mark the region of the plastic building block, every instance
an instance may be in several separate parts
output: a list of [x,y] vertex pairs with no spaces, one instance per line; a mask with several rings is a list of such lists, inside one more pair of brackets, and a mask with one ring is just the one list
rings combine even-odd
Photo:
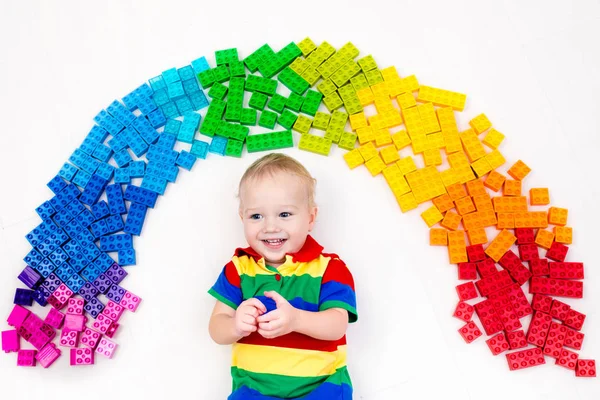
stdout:
[[101,301],[94,297],[89,300],[84,306],[84,310],[94,318],[97,318],[100,314],[104,308],[104,304]]
[[576,377],[596,377],[596,367],[595,360],[589,359],[578,359],[576,369]]
[[563,244],[555,242],[553,242],[550,247],[546,253],[546,257],[555,261],[561,262],[564,261],[567,255],[568,251],[569,248]]
[[[375,176],[382,172],[386,167],[386,165],[379,155],[376,155],[370,159],[365,162],[365,165],[373,177],[374,176]],[[433,207],[438,214],[437,208]]]
[[509,274],[506,270],[502,270],[492,275],[487,276],[483,278],[476,282],[477,288],[481,294],[481,295],[486,296],[497,291],[511,286],[513,282]]
[[546,188],[533,188],[529,190],[530,201],[530,205],[548,205],[550,202],[548,189]]
[[32,306],[33,302],[33,295],[34,291],[32,290],[23,289],[17,288],[15,294],[13,304]]
[[507,332],[507,337],[509,344],[511,350],[514,350],[527,347],[528,345],[527,343],[525,334],[523,330],[516,330],[511,332]]
[[443,216],[437,208],[438,207],[432,206],[422,213],[421,212],[421,216],[428,226],[430,228],[434,225],[439,222],[443,219]]
[[240,123],[244,125],[252,125],[252,126],[256,125],[257,119],[257,112],[255,109],[249,108],[242,108],[240,119]]
[[57,349],[56,345],[52,343],[48,343],[36,354],[35,358],[45,369],[52,365],[61,354],[61,350]]
[[531,170],[523,161],[519,160],[509,168],[507,172],[512,178],[518,180],[522,180],[528,175]]
[[504,333],[500,332],[491,338],[485,341],[493,355],[497,355],[501,353],[510,349],[509,343]]
[[555,364],[571,370],[575,372],[576,368],[578,359],[578,354],[569,350],[562,348],[559,356],[556,360]]
[[504,327],[502,322],[500,316],[497,311],[494,307],[491,298],[478,303],[474,305],[475,310],[487,335],[492,335],[503,330]]
[[572,309],[569,309],[564,320],[565,325],[578,331],[581,330],[582,327],[586,317],[586,315],[576,311]]
[[80,340],[81,344],[90,348],[94,350],[98,344],[102,335],[102,334],[90,328],[86,327],[82,333]]
[[89,348],[73,348],[70,352],[70,365],[74,366],[81,365],[94,365],[94,351]]
[[30,367],[35,367],[36,365],[36,361],[35,357],[37,352],[36,350],[19,350],[18,354],[17,365],[17,366]]
[[462,301],[459,301],[455,310],[453,316],[462,320],[466,322],[470,321],[472,316],[474,312],[474,307]]
[[565,337],[564,347],[569,347],[578,350],[580,350],[585,336],[584,334],[573,329],[567,327],[566,338]]
[[461,221],[462,217],[456,213],[452,211],[447,211],[444,217],[444,218],[441,223],[442,226],[450,230],[457,230]]
[[477,245],[484,244],[488,242],[487,234],[486,233],[485,228],[481,227],[482,228],[472,228],[467,231],[467,235],[470,243],[472,245]]
[[473,280],[477,279],[476,263],[468,262],[470,263],[459,263],[458,266],[458,279],[461,280]]
[[137,309],[141,301],[141,298],[128,291],[126,291],[119,303],[122,306],[126,309],[131,310],[129,311],[135,312]]
[[156,204],[157,195],[156,193],[134,185],[128,185],[126,189],[124,194],[124,198],[134,203],[138,203],[150,208],[154,208],[155,202]]
[[477,271],[482,278],[488,277],[488,276],[496,274],[498,271],[493,260],[489,258],[487,258],[484,260],[476,263],[476,267]]
[[102,314],[109,318],[114,322],[118,321],[123,313],[124,309],[123,307],[119,305],[112,301],[109,301],[106,306],[102,312]]
[[71,331],[63,330],[61,336],[59,343],[60,346],[67,347],[77,347],[78,343],[78,339],[79,333],[78,331]]
[[469,343],[473,342],[475,340],[481,336],[482,336],[482,333],[477,325],[473,321],[469,321],[462,327],[458,330],[461,335],[466,342]]
[[536,311],[531,321],[527,334],[527,342],[535,345],[541,348],[544,347],[545,342],[549,332],[551,325],[552,319],[551,315],[545,313],[540,311]]
[[124,228],[124,232],[130,234],[140,236],[141,232],[144,222],[147,210],[147,206],[143,204],[137,203],[132,203],[129,210],[125,224]]
[[486,178],[484,182],[484,185],[488,188],[494,191],[498,192],[503,186],[506,179],[505,176],[495,171],[491,171]]
[[247,151],[250,153],[254,152],[272,150],[293,147],[293,136],[290,130],[283,131],[264,134],[253,135],[247,136]]
[[507,360],[510,370],[513,371],[535,366],[545,364],[545,360],[541,348],[531,348],[507,354],[506,355]]
[[230,156],[240,158],[242,154],[243,148],[243,142],[238,140],[230,139],[229,139],[226,146],[225,153],[226,156]]
[[95,352],[104,356],[108,358],[112,358],[116,349],[117,345],[117,344],[110,340],[104,337],[102,337],[99,342],[95,351]]
[[176,164],[181,167],[187,170],[191,170],[197,158],[196,156],[184,150],[182,150],[179,155],[176,161]]
[[332,140],[306,133],[302,135],[298,144],[298,148],[302,150],[309,151],[318,154],[328,156],[332,142],[330,141]]
[[107,298],[115,302],[120,302],[126,292],[126,290],[115,284],[112,284],[110,288],[106,295]]
[[563,208],[554,207],[550,207],[548,211],[548,222],[555,225],[564,226],[567,224],[568,210]]
[[[431,229],[430,230],[430,245],[441,246],[447,246],[448,242],[447,232],[445,229],[433,228]],[[459,266],[459,272],[460,270],[460,264]],[[460,276],[460,271],[459,274]]]
[[455,286],[460,300],[463,301],[469,300],[478,297],[477,292],[475,286],[472,282],[469,282]]
[[500,259],[516,241],[516,237],[507,230],[502,230],[490,244],[486,249],[485,253],[492,258],[496,262],[500,260]]
[[12,329],[14,330],[2,331],[1,335],[2,341],[2,350],[6,353],[13,352],[17,352],[20,350],[20,346],[19,337],[16,329]]
[[553,228],[553,232],[555,236],[555,242],[558,243],[567,244],[571,244],[572,242],[573,231],[571,227],[560,226],[556,226]]
[[555,322],[552,322],[544,345],[543,350],[544,355],[547,355],[556,359],[560,357],[562,350],[564,341],[566,337],[566,327]]
[[521,181],[517,180],[515,180],[507,179],[504,183],[503,194],[506,196],[521,196]]
[[553,243],[554,235],[551,231],[540,229],[539,229],[536,235],[535,242],[538,245],[546,249],[549,249]]

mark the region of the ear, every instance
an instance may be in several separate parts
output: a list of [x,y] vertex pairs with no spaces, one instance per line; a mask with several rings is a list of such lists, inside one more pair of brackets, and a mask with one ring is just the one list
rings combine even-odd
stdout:
[[311,232],[316,221],[317,216],[318,212],[318,207],[314,206],[316,207],[311,207],[309,210],[309,232]]
[[243,217],[242,210],[243,209],[239,208],[238,213],[239,216],[241,221],[243,221]]

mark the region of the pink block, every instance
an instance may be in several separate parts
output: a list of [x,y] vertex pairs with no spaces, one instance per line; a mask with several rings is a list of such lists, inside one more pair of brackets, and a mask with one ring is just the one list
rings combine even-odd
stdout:
[[112,358],[115,350],[116,350],[117,344],[108,339],[103,337],[100,341],[97,348],[96,349],[96,353],[100,354],[108,358]]
[[107,337],[112,338],[113,338],[117,330],[120,325],[116,322],[113,322],[108,329],[105,334]]
[[74,294],[65,284],[61,284],[53,293],[48,300],[48,302],[58,309],[62,309],[67,302],[69,298]]
[[27,317],[29,315],[30,311],[24,308],[19,305],[15,305],[9,316],[7,320],[8,324],[9,325],[17,328],[22,325],[22,324]]
[[21,350],[18,352],[17,365],[17,366],[34,367],[36,366],[36,361],[35,357],[37,352],[36,350]]
[[118,321],[123,313],[124,311],[124,307],[112,301],[109,301],[103,310],[102,313],[103,314],[109,318],[114,321]]
[[99,342],[102,335],[98,332],[93,330],[93,329],[86,327],[82,335],[81,339],[81,343],[86,346],[90,347],[91,349],[95,349]]
[[110,326],[113,322],[111,319],[102,314],[100,314],[92,324],[92,328],[102,333],[106,333]]
[[61,335],[60,342],[60,346],[67,347],[77,347],[78,343],[78,338],[79,332],[77,331],[69,331],[63,330]]
[[127,290],[120,302],[120,305],[129,310],[133,312],[135,312],[138,307],[140,302],[141,302],[141,298],[140,298],[134,294],[128,291]]
[[2,349],[5,353],[14,352],[18,352],[20,349],[20,343],[18,334],[16,329],[14,330],[2,331],[1,335],[2,339]]
[[38,330],[38,331],[33,332],[31,337],[30,337],[29,341],[35,348],[39,350],[43,348],[49,341],[50,343],[50,339],[47,335],[42,332]]
[[76,314],[81,315],[83,314],[84,300],[79,298],[69,298],[68,301],[66,313],[69,314]]
[[94,351],[89,348],[78,348],[76,349],[71,349],[70,356],[70,365],[74,366],[75,365],[94,365]]
[[29,332],[35,332],[35,331],[40,329],[44,323],[36,314],[32,313],[30,313],[22,324],[22,327],[26,328]]
[[87,319],[85,316],[77,314],[66,314],[64,324],[63,330],[70,331],[76,331],[80,332],[84,330]]
[[56,329],[60,329],[62,325],[65,316],[63,313],[52,307],[50,307],[50,309],[44,321],[47,324],[51,326]]
[[45,368],[48,368],[61,354],[61,350],[57,349],[55,343],[48,343],[44,348],[39,351],[35,357],[38,362]]

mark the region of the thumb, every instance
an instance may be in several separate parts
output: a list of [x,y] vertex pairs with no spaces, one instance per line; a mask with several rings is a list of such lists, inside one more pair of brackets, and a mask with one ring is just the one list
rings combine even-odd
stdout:
[[275,291],[265,291],[264,294],[267,298],[272,298],[275,302],[277,307],[281,306],[282,305],[288,301],[285,298]]

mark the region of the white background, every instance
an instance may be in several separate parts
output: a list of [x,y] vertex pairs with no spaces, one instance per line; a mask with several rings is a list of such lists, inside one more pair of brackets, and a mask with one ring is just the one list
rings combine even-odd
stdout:
[[[549,187],[552,205],[569,208],[569,225],[574,226],[574,244],[570,247],[569,260],[586,262],[585,299],[565,301],[586,314],[583,357],[600,359],[600,280],[597,261],[599,216],[598,162],[599,130],[600,7],[598,1],[455,1],[345,1],[343,6],[323,1],[281,2],[129,1],[93,2],[71,1],[3,1],[0,7],[0,107],[3,125],[0,135],[0,317],[8,316],[23,257],[30,248],[23,236],[40,222],[33,209],[52,195],[45,186],[87,134],[98,111],[165,69],[183,66],[203,54],[214,62],[214,50],[237,47],[242,58],[266,42],[276,49],[309,36],[318,43],[325,40],[338,47],[351,40],[364,55],[373,54],[380,67],[395,65],[402,76],[416,74],[421,83],[468,94],[467,107],[458,120],[464,130],[469,119],[483,111],[507,138],[501,147],[510,165],[521,157],[533,170],[523,185],[529,187]],[[292,149],[285,152],[301,160],[318,179],[317,200],[321,208],[314,236],[330,251],[339,253],[355,275],[360,320],[349,328],[349,366],[357,399],[416,399],[442,396],[449,399],[600,399],[600,384],[597,379],[579,379],[547,358],[547,365],[510,373],[504,355],[493,357],[482,338],[467,346],[456,331],[463,323],[451,316],[456,303],[456,266],[448,264],[446,249],[429,247],[427,229],[416,210],[402,215],[382,176],[372,179],[364,167],[350,172],[341,157],[344,151],[334,148],[328,158]],[[235,187],[243,171],[260,153],[239,160],[212,155],[198,162],[191,173],[184,171],[148,215],[141,237],[135,240],[139,265],[131,267],[123,286],[144,298],[137,313],[125,315],[116,338],[119,346],[113,360],[99,359],[95,367],[69,368],[67,352],[49,370],[16,368],[16,355],[0,355],[0,398],[61,396],[67,393],[88,398],[170,398],[224,399],[230,390],[229,349],[212,343],[206,327],[214,301],[205,293],[236,246],[245,245],[236,210]]]

